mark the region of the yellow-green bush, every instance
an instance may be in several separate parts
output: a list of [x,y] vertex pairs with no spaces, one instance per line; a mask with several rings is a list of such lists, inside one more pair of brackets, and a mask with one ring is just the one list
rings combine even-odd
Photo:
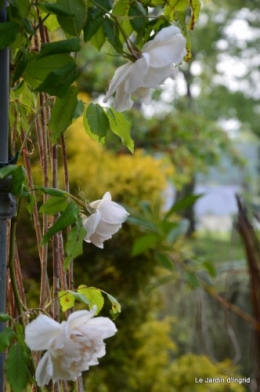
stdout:
[[[166,377],[169,383],[172,387],[167,391],[172,392],[228,392],[242,392],[246,390],[243,385],[235,382],[228,382],[227,380],[232,377],[234,378],[243,379],[242,378],[229,360],[217,363],[213,363],[205,356],[200,356],[192,354],[188,354],[182,356],[173,362],[169,369]],[[206,381],[208,377],[210,379],[219,379],[220,382],[212,383],[198,383],[200,378]],[[158,389],[151,392],[163,392],[162,390]],[[194,383],[196,378],[197,383]]]
[[155,200],[165,188],[167,184],[167,177],[173,174],[173,168],[168,165],[161,159],[155,159],[149,155],[145,155],[142,150],[138,150],[133,154],[127,153],[118,155],[112,152],[107,150],[96,142],[90,139],[86,134],[80,121],[76,121],[68,131],[66,138],[68,145],[69,168],[70,172],[70,178],[74,190],[81,189],[90,200],[101,197],[107,190],[111,191],[112,196],[115,200],[119,200],[131,205],[135,205],[137,201],[144,200]]
[[[171,332],[177,320],[168,317],[162,321],[152,319],[141,325],[134,336],[141,342],[140,348],[136,350],[135,355],[136,370],[135,374],[131,377],[129,391],[152,392],[227,392],[241,392],[246,391],[244,387],[238,383],[226,381],[230,377],[242,379],[238,375],[237,371],[228,360],[217,363],[212,362],[204,355],[187,354],[177,357],[177,348],[171,338]],[[199,379],[207,380],[207,378],[212,379],[220,379],[220,383],[198,383]]]

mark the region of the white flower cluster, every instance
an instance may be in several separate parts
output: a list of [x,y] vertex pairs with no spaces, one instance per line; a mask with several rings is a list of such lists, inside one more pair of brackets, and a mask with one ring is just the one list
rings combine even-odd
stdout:
[[103,102],[107,102],[112,95],[116,93],[113,105],[116,111],[122,111],[132,108],[133,102],[131,99],[131,94],[135,94],[141,98],[148,105],[151,101],[151,88],[157,88],[169,77],[174,78],[176,71],[175,66],[179,64],[183,59],[186,53],[185,45],[186,41],[178,27],[172,25],[162,29],[153,39],[144,44],[139,58],[134,62],[129,61],[117,69],[111,82],[107,93]]
[[115,334],[117,330],[114,323],[110,319],[103,317],[92,318],[96,311],[96,306],[90,311],[84,310],[80,311],[76,311],[69,316],[67,321],[63,321],[61,324],[44,315],[40,315],[25,328],[25,341],[29,348],[34,351],[38,351],[47,350],[39,362],[35,374],[37,384],[40,386],[47,385],[51,380],[54,382],[60,380],[74,380],[91,366],[98,364],[98,358],[105,356],[105,346],[103,339],[109,338]]
[[87,234],[84,240],[92,243],[99,248],[103,248],[103,242],[109,239],[122,227],[122,223],[126,221],[127,217],[129,214],[123,207],[116,203],[112,201],[110,192],[106,192],[101,200],[97,200],[89,204],[91,208],[96,211],[88,217],[83,219],[83,225],[87,232]]

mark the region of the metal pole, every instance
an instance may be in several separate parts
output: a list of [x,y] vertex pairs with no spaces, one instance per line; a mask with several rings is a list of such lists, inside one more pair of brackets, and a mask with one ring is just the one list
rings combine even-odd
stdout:
[[[10,194],[12,180],[11,178],[7,178],[0,181],[0,312],[5,312],[6,306],[6,265],[7,247],[6,243],[7,237],[7,219],[11,218],[14,214],[15,210],[14,202]],[[2,166],[8,163],[8,145],[9,123],[8,117],[9,97],[9,51],[7,48],[0,51],[0,165]],[[0,392],[4,392],[4,354],[0,354]],[[5,0],[3,7],[0,11],[0,23],[5,22],[6,20],[6,13],[7,1]],[[5,328],[4,323],[0,323],[0,332]]]

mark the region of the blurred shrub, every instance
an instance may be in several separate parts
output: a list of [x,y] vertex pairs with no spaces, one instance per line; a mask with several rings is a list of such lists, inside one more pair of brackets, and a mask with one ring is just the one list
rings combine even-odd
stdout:
[[[173,363],[173,358],[177,355],[175,343],[171,339],[172,319],[156,320],[161,303],[159,292],[154,290],[149,296],[144,296],[144,288],[158,277],[158,267],[149,248],[144,254],[132,257],[132,247],[134,240],[142,234],[139,227],[125,223],[122,230],[105,243],[105,250],[99,249],[92,245],[84,243],[84,253],[74,262],[75,287],[84,284],[102,289],[116,297],[122,305],[122,313],[116,321],[118,331],[115,337],[107,340],[107,355],[100,359],[100,365],[92,368],[84,374],[84,387],[89,392],[160,392],[191,391],[194,386],[194,377],[189,376],[184,390],[178,375],[182,372],[190,373],[184,357]],[[108,151],[89,138],[77,120],[66,134],[71,191],[76,195],[82,192],[90,200],[100,199],[106,191],[110,191],[114,200],[136,208],[143,199],[152,203],[161,197],[167,185],[167,177],[174,176],[174,168],[169,166],[163,159],[155,159],[139,150],[133,155],[126,152],[118,154]],[[38,278],[36,269],[39,263],[35,263],[36,256],[25,254],[22,259],[27,260],[23,267],[28,278]],[[209,367],[205,371],[208,377],[218,374],[218,366],[205,361],[198,357],[193,357],[196,364]],[[19,230],[19,239],[23,244],[23,250],[27,250],[28,236],[24,231]],[[36,185],[41,182],[41,167],[37,163],[34,167]],[[28,286],[28,297],[34,302],[36,289],[34,285]],[[101,314],[109,316],[110,304],[106,304]],[[19,224],[23,226],[26,218],[21,216]],[[231,389],[238,392],[244,389]],[[62,179],[62,171],[59,178]]]
[[[246,390],[244,386],[238,383],[232,382],[227,382],[226,380],[231,377],[236,378],[240,378],[236,370],[232,365],[230,361],[225,361],[217,363],[212,363],[206,356],[202,356],[191,354],[186,354],[177,359],[170,367],[167,376],[168,382],[172,387],[167,391],[172,392],[203,392],[207,391],[224,392],[242,392]],[[195,378],[202,378],[203,380],[212,379],[219,379],[220,382],[212,383],[195,383]],[[156,389],[151,392],[164,392],[160,389]]]
[[86,134],[83,128],[82,121],[78,120],[72,126],[66,136],[68,147],[67,149],[69,162],[70,178],[72,188],[76,193],[79,188],[85,192],[87,198],[91,200],[97,198],[101,198],[106,191],[111,191],[113,199],[134,206],[139,200],[154,200],[161,195],[167,184],[167,178],[173,174],[173,167],[168,164],[162,159],[156,159],[146,154],[141,150],[136,150],[133,155],[124,150],[125,153],[117,154],[107,150],[96,142],[90,139]]

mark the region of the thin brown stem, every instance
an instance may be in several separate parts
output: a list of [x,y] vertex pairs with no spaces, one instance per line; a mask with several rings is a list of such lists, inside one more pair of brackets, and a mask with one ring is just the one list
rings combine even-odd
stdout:
[[84,391],[83,380],[82,381],[82,376],[79,376],[77,379],[78,392],[85,392],[87,391]]
[[[60,290],[60,256],[59,235],[58,233],[53,236],[52,250],[53,258],[53,298],[53,316],[55,320],[59,321],[59,304],[58,293]],[[51,153],[52,161],[52,184],[53,188],[57,188],[58,184],[58,156],[57,145],[54,145],[51,150],[52,154]],[[53,219],[53,224],[57,219],[57,215]]]
[[[206,284],[201,281],[200,282],[200,287],[212,297],[216,299],[223,307],[229,310],[251,325],[256,329],[256,331],[260,332],[260,322],[250,315],[242,310],[240,308],[226,300],[220,295],[218,293],[214,287]],[[185,271],[194,274],[194,270],[188,266],[185,265],[180,261],[176,259],[174,261]]]
[[[61,137],[61,142],[62,158],[64,174],[64,187],[66,192],[70,193],[69,175],[67,155],[66,146],[64,134],[62,134]],[[71,262],[68,270],[67,277],[68,278],[67,285],[69,290],[73,290],[74,289],[73,266],[73,262]],[[67,238],[71,229],[71,226],[67,226]]]
[[23,315],[23,305],[21,300],[17,283],[16,275],[15,262],[15,241],[17,222],[17,216],[15,216],[11,221],[10,242],[9,262],[8,264],[9,268],[12,287],[12,288],[14,295],[15,303],[18,314],[21,324],[22,324],[24,328],[25,326]]

